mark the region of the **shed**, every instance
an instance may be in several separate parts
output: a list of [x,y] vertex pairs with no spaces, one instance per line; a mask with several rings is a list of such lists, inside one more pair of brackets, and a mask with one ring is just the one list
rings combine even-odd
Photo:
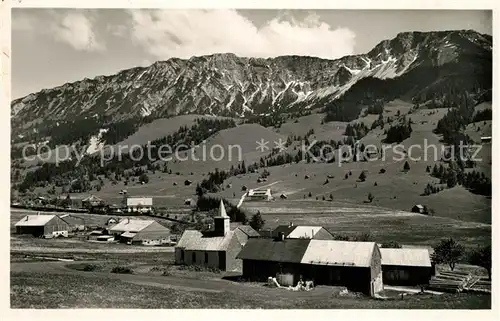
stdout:
[[414,213],[418,213],[423,214],[424,212],[424,206],[419,204],[412,206],[412,212]]
[[57,237],[58,236],[68,236],[68,231],[71,229],[68,223],[56,215],[27,215],[15,224],[16,232],[18,234],[31,234],[36,237],[43,236]]
[[384,283],[394,285],[423,285],[428,283],[433,274],[433,268],[428,249],[410,248],[381,248],[383,279]]

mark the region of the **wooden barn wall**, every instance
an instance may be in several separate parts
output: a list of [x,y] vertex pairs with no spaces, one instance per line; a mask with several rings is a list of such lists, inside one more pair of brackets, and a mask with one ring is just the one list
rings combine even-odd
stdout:
[[383,271],[383,280],[384,284],[393,285],[423,285],[428,284],[431,277],[433,271],[431,267],[422,267],[400,266],[391,266],[385,265],[382,267]]
[[329,266],[292,263],[282,263],[266,261],[243,260],[243,277],[248,280],[257,281],[266,281],[268,277],[276,277],[276,273],[290,273],[294,275],[294,279],[297,280],[301,277],[305,280],[313,280],[315,284],[322,285],[334,285],[345,286],[351,290],[370,294],[371,286],[371,272],[370,268],[345,266]]

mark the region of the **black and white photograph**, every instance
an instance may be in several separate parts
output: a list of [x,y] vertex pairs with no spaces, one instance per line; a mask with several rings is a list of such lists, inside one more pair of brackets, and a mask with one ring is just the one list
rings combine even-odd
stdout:
[[9,93],[10,115],[10,153],[3,153],[10,167],[10,185],[3,194],[10,196],[8,244],[10,281],[6,283],[11,309],[428,309],[492,310],[492,285],[495,279],[492,257],[493,65],[493,9],[452,9],[230,8],[121,7],[110,8],[68,7],[27,7],[21,1],[10,9],[10,49],[1,55],[10,61]]

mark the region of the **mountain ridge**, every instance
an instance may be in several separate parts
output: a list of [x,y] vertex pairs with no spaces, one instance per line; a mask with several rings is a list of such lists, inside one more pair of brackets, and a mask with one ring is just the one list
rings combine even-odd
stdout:
[[290,55],[267,58],[240,57],[232,53],[223,53],[201,56],[194,56],[188,59],[173,58],[156,62],[149,66],[126,69],[112,75],[87,78],[30,94],[12,101],[11,109],[13,136],[28,132],[40,136],[50,137],[50,128],[59,126],[60,122],[69,122],[84,118],[96,117],[103,125],[135,117],[139,119],[148,117],[153,119],[185,114],[207,114],[221,116],[242,117],[272,113],[301,111],[324,107],[326,103],[337,100],[362,78],[395,79],[418,68],[439,68],[464,62],[476,65],[484,57],[491,59],[492,37],[469,30],[428,32],[402,32],[392,39],[383,40],[367,53],[358,55],[351,55],[332,60],[317,57]]

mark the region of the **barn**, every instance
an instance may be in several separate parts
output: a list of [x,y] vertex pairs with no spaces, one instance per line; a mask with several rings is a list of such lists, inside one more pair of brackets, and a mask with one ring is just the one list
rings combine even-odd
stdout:
[[215,268],[225,271],[241,271],[243,262],[235,257],[250,238],[258,237],[260,235],[249,226],[239,226],[231,230],[229,219],[222,201],[219,208],[219,215],[214,218],[214,230],[203,232],[196,230],[185,230],[175,249],[175,258],[176,264],[193,265],[198,265]]
[[281,225],[274,229],[272,233],[272,238],[280,238],[282,233],[286,239],[297,239],[304,238],[309,239],[330,240],[334,239],[333,235],[324,228],[320,226],[316,226],[294,225],[292,222],[287,225]]
[[411,248],[381,248],[383,279],[384,284],[397,285],[424,285],[429,283],[429,281],[433,274],[433,268],[430,257],[430,253],[427,249]]
[[372,295],[383,290],[381,260],[381,256],[378,246],[372,242],[352,242],[328,240],[300,239],[273,239],[259,238],[249,240],[237,257],[243,260],[243,277],[248,280],[259,281],[264,281],[270,277],[278,277],[284,274],[290,275],[292,279],[292,284],[296,284],[301,278],[305,280],[313,280],[315,284],[346,286],[350,290]]
[[128,244],[145,245],[156,245],[169,244],[171,232],[168,228],[160,224],[154,220],[131,220],[129,217],[121,221],[109,229],[109,234],[114,235],[116,239]]
[[68,231],[71,229],[68,223],[56,215],[27,215],[15,224],[16,232],[18,234],[31,234],[36,237],[43,236],[54,237],[62,235],[63,236],[68,236]]

